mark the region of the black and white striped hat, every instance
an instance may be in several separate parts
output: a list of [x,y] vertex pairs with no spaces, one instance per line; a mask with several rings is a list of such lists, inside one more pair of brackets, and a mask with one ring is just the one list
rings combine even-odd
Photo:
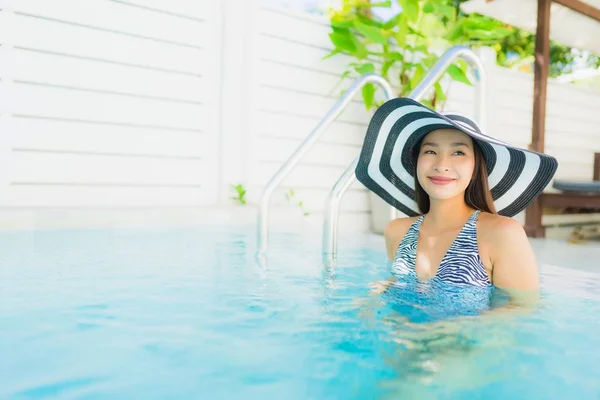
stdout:
[[369,124],[356,170],[357,179],[364,185],[387,202],[408,216],[416,216],[420,214],[414,195],[415,183],[412,150],[424,136],[434,130],[454,128],[470,136],[481,148],[487,169],[489,186],[496,209],[500,215],[514,216],[529,206],[546,187],[554,175],[558,166],[556,159],[550,156],[512,146],[483,134],[475,122],[461,115],[453,114],[440,114],[409,98],[396,98],[386,102],[375,112]]

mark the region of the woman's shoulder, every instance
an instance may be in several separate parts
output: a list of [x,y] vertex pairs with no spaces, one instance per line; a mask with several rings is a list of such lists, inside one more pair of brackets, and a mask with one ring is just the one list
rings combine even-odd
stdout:
[[384,235],[387,236],[394,237],[398,236],[403,237],[406,233],[410,227],[420,216],[415,217],[409,217],[397,218],[389,221],[384,230]]
[[485,243],[492,244],[495,248],[513,245],[517,241],[528,241],[523,227],[516,219],[486,212],[481,212],[478,221],[478,237]]
[[386,226],[384,230],[384,234],[388,256],[388,258],[391,262],[393,260],[396,250],[400,244],[401,241],[408,231],[410,227],[419,217],[419,216],[415,217],[411,217],[397,218],[390,221]]
[[519,222],[513,218],[485,212],[481,211],[479,217],[478,230],[494,235],[502,235],[514,233],[524,230]]

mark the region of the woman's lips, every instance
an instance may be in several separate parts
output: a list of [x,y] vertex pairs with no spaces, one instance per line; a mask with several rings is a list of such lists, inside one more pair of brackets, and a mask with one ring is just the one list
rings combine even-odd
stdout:
[[439,185],[445,185],[451,183],[455,179],[443,177],[428,177],[434,184]]

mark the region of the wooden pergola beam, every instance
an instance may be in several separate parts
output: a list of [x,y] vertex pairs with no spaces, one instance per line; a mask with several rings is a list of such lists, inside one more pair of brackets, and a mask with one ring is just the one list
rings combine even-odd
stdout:
[[600,9],[594,7],[590,5],[579,0],[552,0],[556,3],[568,8],[585,16],[593,19],[600,22]]

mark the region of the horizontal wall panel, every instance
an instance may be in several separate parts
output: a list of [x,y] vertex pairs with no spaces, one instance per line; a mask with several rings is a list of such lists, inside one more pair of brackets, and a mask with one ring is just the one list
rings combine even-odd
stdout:
[[[184,72],[195,74],[203,74],[214,69],[211,53],[207,53],[201,49],[176,45],[118,33],[98,30],[71,24],[38,18],[25,15],[15,14],[11,20],[10,38],[3,38],[0,34],[0,43],[7,40],[17,48],[23,48],[41,50],[74,56],[161,69]],[[7,23],[6,16],[0,13],[0,24]]]
[[[316,143],[303,158],[302,162],[306,164],[327,166],[347,167],[360,155],[360,146],[342,146],[338,144],[324,143]],[[269,162],[283,162],[290,158],[291,156],[301,144],[302,141],[295,139],[258,137],[256,146],[258,154],[257,155],[261,160]]]
[[[257,134],[261,136],[265,136],[277,138],[288,138],[303,139],[307,138],[320,122],[322,118],[314,117],[307,117],[284,114],[272,113],[265,111],[259,111],[257,114]],[[326,129],[319,142],[334,143],[338,143],[344,145],[353,145],[362,146],[367,128],[367,122],[361,123],[352,123],[336,120]]]
[[[306,69],[301,67],[275,63],[273,62],[263,62],[259,77],[261,85],[291,90],[334,97],[338,97],[354,82],[348,78],[341,80],[338,75]],[[362,103],[362,96],[358,92],[354,101]]]
[[335,76],[341,76],[345,69],[345,66],[356,60],[342,54],[338,54],[331,58],[323,59],[329,52],[327,49],[308,46],[300,43],[286,41],[285,39],[261,35],[257,51],[261,60],[266,60],[283,64],[296,66],[316,71],[327,72]]
[[146,157],[136,157],[61,153],[13,150],[11,160],[12,183],[63,183],[82,184],[157,185],[200,185],[203,179],[210,177],[208,166],[200,159],[177,159]]
[[14,53],[12,78],[16,80],[108,92],[121,93],[166,99],[200,102],[210,101],[211,96],[211,87],[207,77],[203,77],[142,68],[119,64],[109,63],[36,51],[16,49]]
[[[334,185],[345,171],[346,167],[339,167],[329,166],[327,167],[303,164],[299,164],[283,181],[281,185],[296,189],[302,189],[306,188],[315,189],[332,189]],[[256,172],[252,184],[265,185],[274,175],[278,171],[282,164],[277,162],[267,162],[265,161],[255,166]],[[360,189],[365,187],[356,180],[350,188]]]
[[15,117],[11,119],[10,140],[13,148],[18,149],[97,153],[111,153],[123,155],[159,155],[175,157],[202,157],[207,156],[213,151],[208,148],[207,134],[201,132],[154,129],[146,127],[111,125],[44,119]]
[[[164,13],[113,1],[99,0],[87,0],[83,2],[78,0],[20,0],[15,3],[14,9],[16,13],[65,22],[88,27],[102,29],[177,44],[201,47],[206,43],[210,43],[207,23],[186,18],[182,18]],[[156,29],[161,26],[169,29]]]
[[166,2],[163,0],[108,0],[118,3],[133,5],[148,8],[166,13],[201,21],[218,17],[219,1],[191,0],[170,0]]
[[[289,91],[267,87],[263,87],[260,92],[260,97],[257,99],[260,105],[260,109],[272,112],[285,113],[293,115],[317,117],[323,119],[328,112],[336,103],[337,99],[322,96]],[[369,116],[364,106],[358,103],[349,103],[338,117],[340,121],[355,123],[364,123],[368,122]]]
[[85,186],[61,185],[12,185],[9,193],[3,202],[4,206],[25,207],[72,207],[76,208],[85,207],[143,207],[166,206],[204,206],[212,203],[213,199],[203,187],[139,187],[91,185]]
[[[289,41],[297,42],[324,49],[333,49],[333,44],[329,43],[328,35],[331,29],[326,23],[326,19],[324,17],[320,23],[315,19],[310,19],[302,18],[300,13],[290,13],[282,12],[272,8],[262,8],[259,13],[258,18],[262,34],[283,38]],[[304,34],[299,35],[300,31]]]
[[177,128],[198,129],[208,129],[209,113],[205,105],[147,98],[59,87],[38,85],[15,82],[11,96],[13,114],[22,115],[83,120],[158,126]]

